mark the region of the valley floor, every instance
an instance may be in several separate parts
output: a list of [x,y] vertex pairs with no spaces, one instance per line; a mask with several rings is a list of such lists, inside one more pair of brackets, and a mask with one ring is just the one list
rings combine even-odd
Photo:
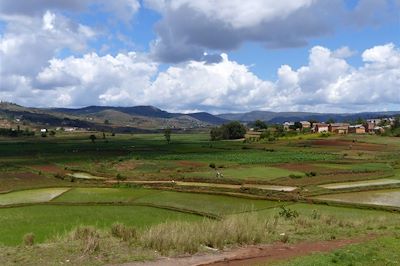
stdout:
[[260,265],[272,263],[279,265],[317,265],[342,264],[348,261],[366,260],[363,265],[397,265],[399,257],[384,255],[400,247],[399,238],[400,142],[398,138],[356,135],[321,137],[317,135],[283,139],[271,142],[209,141],[207,134],[173,134],[171,144],[167,144],[161,134],[108,136],[93,143],[85,134],[47,138],[0,139],[0,265],[60,265],[65,263],[87,265],[120,264],[136,265],[168,263],[202,265]]

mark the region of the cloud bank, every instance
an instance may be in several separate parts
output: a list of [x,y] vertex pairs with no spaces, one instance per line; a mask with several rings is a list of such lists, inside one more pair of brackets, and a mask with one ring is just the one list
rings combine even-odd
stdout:
[[284,64],[277,70],[278,80],[264,80],[256,76],[249,67],[229,59],[228,55],[221,54],[222,61],[215,63],[191,60],[160,71],[158,64],[153,62],[148,55],[131,52],[124,54],[100,56],[95,53],[86,54],[80,58],[72,56],[64,59],[54,59],[34,77],[11,75],[5,77],[0,94],[1,98],[29,105],[40,103],[45,106],[81,106],[94,104],[105,105],[133,105],[144,104],[155,105],[172,111],[205,110],[216,112],[262,110],[296,111],[300,110],[327,111],[346,111],[379,110],[386,109],[388,104],[400,106],[400,50],[393,43],[368,48],[361,54],[363,65],[357,68],[351,66],[341,54],[320,46],[315,46],[310,50],[308,64],[296,69]]

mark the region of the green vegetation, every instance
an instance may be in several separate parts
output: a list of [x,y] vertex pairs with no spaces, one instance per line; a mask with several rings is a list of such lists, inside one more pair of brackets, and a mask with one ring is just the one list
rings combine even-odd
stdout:
[[56,202],[66,202],[70,203],[89,202],[131,202],[139,198],[156,193],[160,193],[158,191],[143,189],[117,188],[73,188],[59,197],[54,200]]
[[119,188],[74,188],[54,200],[58,202],[72,203],[79,202],[117,202],[150,204],[160,206],[170,207],[220,215],[270,208],[282,204],[278,202],[273,201],[239,198],[230,196],[203,194],[168,191],[162,191],[143,189]]
[[[217,170],[222,173],[224,177],[228,178],[241,179],[269,180],[281,177],[285,177],[291,175],[295,175],[304,176],[304,174],[300,172],[296,171],[292,171],[280,168],[275,167],[257,166],[252,167],[234,168],[222,168]],[[210,171],[206,172],[190,172],[185,176],[197,176],[208,177],[210,178],[215,177],[215,171]]]
[[42,189],[29,190],[25,190],[0,194],[0,205],[20,204],[27,203],[37,203],[49,201],[67,191],[68,191],[68,188],[40,188]]
[[[399,212],[388,212],[383,209],[398,209],[400,169],[399,140],[393,137],[371,136],[346,136],[332,135],[322,138],[317,134],[289,133],[278,127],[270,126],[262,133],[273,139],[237,140],[210,140],[207,132],[192,134],[173,134],[173,144],[169,145],[163,132],[156,134],[118,134],[112,137],[101,132],[70,133],[57,131],[55,135],[44,138],[37,136],[0,139],[0,192],[10,192],[0,194],[0,253],[10,255],[0,256],[0,264],[39,264],[45,260],[50,262],[70,260],[71,264],[112,264],[176,254],[205,252],[211,248],[221,249],[249,244],[325,240],[364,236],[368,234],[392,234],[398,231]],[[326,188],[327,183],[340,185],[351,181],[360,184],[376,182],[373,187],[359,185],[341,189],[350,193],[338,193]],[[337,256],[340,263],[350,256],[359,257],[352,248],[346,255]],[[228,134],[242,133],[238,127]],[[97,136],[92,144],[91,135]],[[260,129],[264,125],[257,123]]]
[[228,123],[215,128],[211,129],[210,134],[211,140],[215,141],[218,140],[240,139],[244,137],[246,133],[246,129],[241,123],[237,121],[233,121],[233,122]]
[[357,204],[367,204],[381,206],[385,206],[400,207],[400,189],[390,189],[386,190],[379,190],[369,191],[355,192],[335,194],[323,195],[315,197],[315,199],[329,201],[350,203]]
[[167,210],[142,206],[100,206],[95,205],[91,206],[67,206],[38,205],[32,206],[0,209],[0,243],[8,245],[17,245],[21,243],[24,235],[31,232],[35,234],[36,238],[36,242],[40,243],[60,235],[64,235],[69,231],[78,226],[85,225],[91,225],[100,228],[109,228],[114,222],[119,222],[142,229],[161,222],[177,220],[195,221],[203,219],[199,216]]
[[256,200],[226,196],[202,194],[184,193],[179,193],[167,191],[165,191],[140,198],[136,202],[151,203],[158,205],[170,206],[178,208],[189,209],[207,213],[211,213],[219,215],[237,213],[270,208],[281,204],[283,204],[275,201]]
[[377,239],[368,241],[365,243],[359,244],[355,244],[327,253],[318,253],[313,255],[301,257],[294,259],[289,262],[274,263],[273,265],[290,266],[303,266],[313,265],[317,266],[334,265],[364,265],[368,266],[379,265],[400,265],[400,254],[398,251],[400,248],[400,236],[393,236],[391,237],[380,237]]

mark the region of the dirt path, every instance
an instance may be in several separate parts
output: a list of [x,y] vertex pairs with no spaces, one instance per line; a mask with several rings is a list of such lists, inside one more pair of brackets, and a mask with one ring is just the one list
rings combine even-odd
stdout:
[[151,262],[127,263],[120,266],[205,266],[238,266],[251,265],[266,264],[273,261],[289,259],[300,256],[309,255],[315,252],[328,252],[345,246],[350,244],[359,243],[375,238],[376,237],[371,235],[358,238],[326,241],[310,242],[303,242],[295,244],[290,244],[278,243],[267,245],[248,246],[233,250],[203,255],[195,255],[190,257],[168,258],[164,258]]

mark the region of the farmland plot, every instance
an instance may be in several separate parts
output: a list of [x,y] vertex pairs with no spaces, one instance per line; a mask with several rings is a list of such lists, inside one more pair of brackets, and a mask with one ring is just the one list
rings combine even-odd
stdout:
[[26,190],[13,192],[2,194],[0,194],[0,205],[22,204],[25,203],[35,203],[46,202],[51,200],[65,192],[69,190],[69,188],[41,188],[43,189]]
[[369,191],[346,193],[323,195],[315,197],[313,198],[320,200],[332,201],[349,203],[358,204],[365,204],[396,207],[400,207],[400,189],[393,189],[391,190],[381,190]]

